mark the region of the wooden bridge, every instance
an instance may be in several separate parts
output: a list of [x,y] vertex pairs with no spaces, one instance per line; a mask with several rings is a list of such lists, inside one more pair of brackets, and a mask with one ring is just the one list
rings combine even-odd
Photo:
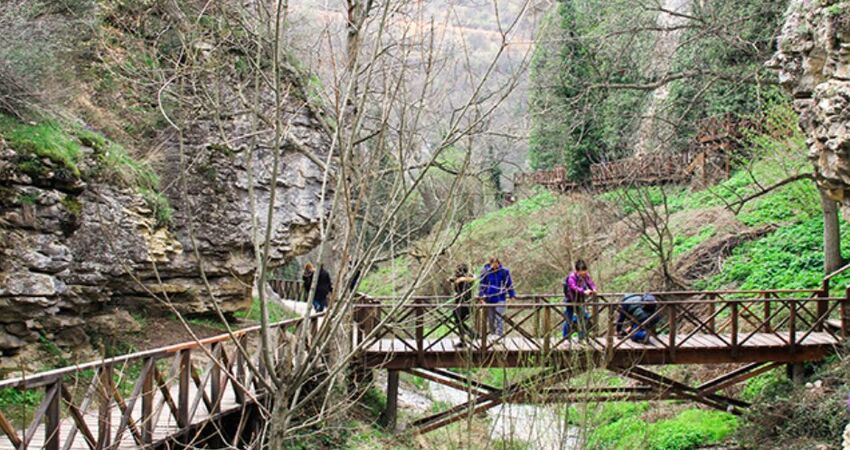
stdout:
[[735,151],[740,148],[745,130],[753,130],[759,126],[753,121],[737,119],[729,115],[705,119],[700,124],[700,130],[686,150],[678,153],[641,155],[612,161],[602,161],[592,164],[589,169],[590,176],[586,183],[577,183],[568,177],[565,167],[561,166],[518,175],[515,179],[516,185],[539,185],[554,190],[566,192],[581,188],[608,189],[628,185],[652,185],[664,183],[680,183],[691,182],[700,187],[707,186],[728,178],[731,170],[731,160]]
[[[578,307],[590,314],[581,339],[564,337],[561,328],[567,319],[560,296],[527,295],[508,302],[503,316],[505,332],[500,336],[486,333],[485,313],[496,305],[473,303],[470,323],[476,335],[461,348],[458,325],[453,314],[457,304],[450,297],[363,298],[349,308],[354,322],[351,338],[358,355],[355,364],[364,369],[388,369],[386,424],[395,424],[400,370],[471,393],[470,402],[413,422],[412,428],[423,433],[506,402],[585,402],[610,400],[683,399],[734,412],[749,405],[722,392],[725,388],[776,367],[823,359],[842,344],[850,331],[850,287],[841,297],[830,297],[829,278],[817,289],[789,290],[657,292],[657,310],[641,325],[655,324],[648,344],[633,341],[634,330],[618,334],[615,324],[619,315],[634,320],[621,306],[619,293],[600,294]],[[34,411],[17,417],[12,410],[0,414],[0,449],[46,448],[52,450],[126,448],[180,448],[222,445],[244,446],[260,433],[258,410],[270,409],[268,367],[259,353],[258,327],[250,327],[233,333],[0,382],[0,387],[39,392],[43,399]],[[651,371],[649,367],[668,364],[723,364],[738,365],[722,375],[696,386]],[[300,331],[311,337],[323,324],[319,316],[280,322],[272,327],[275,366],[287,357],[285,333]],[[523,367],[533,372],[525,378],[505,386],[494,386],[446,369],[472,369],[485,367]],[[587,388],[569,382],[575,374],[601,367],[633,381],[627,386]]]
[[[0,412],[0,449],[42,448],[52,450],[93,449],[194,448],[224,442],[237,447],[251,443],[259,432],[257,411],[268,408],[267,392],[272,383],[268,368],[260,354],[258,325],[218,336],[46,372],[26,377],[0,381],[0,389],[42,392],[42,400],[34,412],[21,412],[20,417],[13,411]],[[304,332],[314,334],[322,314],[305,319],[288,320],[272,324],[271,331],[274,348],[272,361],[275,366],[288,354],[282,339],[284,333]]]

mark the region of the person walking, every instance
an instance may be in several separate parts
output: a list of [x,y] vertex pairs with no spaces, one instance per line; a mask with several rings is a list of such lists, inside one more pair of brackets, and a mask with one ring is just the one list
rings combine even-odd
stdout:
[[587,265],[584,260],[578,259],[574,266],[575,270],[568,275],[563,284],[565,300],[568,303],[565,309],[566,320],[563,326],[563,336],[568,337],[572,331],[578,330],[579,337],[583,337],[588,327],[590,316],[580,305],[596,293],[597,287],[589,274]]
[[455,295],[456,306],[453,313],[456,322],[460,340],[456,347],[464,347],[467,343],[467,339],[472,340],[475,338],[475,334],[466,322],[470,314],[470,306],[472,299],[472,291],[474,278],[466,264],[461,264],[457,266],[455,274],[448,280],[451,284]]
[[492,257],[484,267],[480,276],[479,291],[479,297],[486,303],[494,306],[486,308],[489,329],[491,334],[495,334],[499,336],[503,336],[503,318],[505,309],[506,295],[513,300],[516,296],[509,269],[503,266],[497,257]]
[[[316,288],[312,303],[313,308],[317,312],[322,312],[328,307],[328,297],[333,288],[330,274],[325,270],[323,266],[320,266]],[[302,278],[304,289],[305,301],[309,296],[309,292],[312,287],[313,277],[316,271],[315,266],[311,263],[307,263]]]

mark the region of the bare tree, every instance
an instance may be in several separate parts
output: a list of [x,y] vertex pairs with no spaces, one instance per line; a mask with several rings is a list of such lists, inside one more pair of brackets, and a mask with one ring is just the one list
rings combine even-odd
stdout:
[[[404,213],[436,170],[443,174],[441,197],[432,196],[432,210],[424,221],[435,239],[418,249],[421,263],[412,284],[398,294],[403,305],[457,236],[456,218],[471,200],[462,195],[476,175],[469,167],[477,137],[489,131],[491,117],[521,81],[523,64],[510,74],[495,75],[523,13],[500,23],[497,47],[484,71],[471,70],[463,41],[446,44],[443,28],[417,2],[346,2],[345,52],[328,54],[329,75],[325,87],[311,91],[309,75],[285,49],[291,11],[284,1],[216,5],[166,0],[163,5],[165,25],[178,41],[174,53],[156,55],[161,64],[143,73],[134,73],[135,83],[155,88],[159,108],[172,129],[167,138],[179,148],[179,176],[168,185],[180,200],[200,273],[204,277],[204,257],[198,250],[205,230],[199,229],[193,216],[204,212],[192,206],[191,178],[202,155],[192,139],[202,133],[212,137],[210,147],[238,148],[248,170],[247,192],[250,204],[258,302],[261,308],[261,360],[248,364],[255,377],[264,379],[260,366],[271,367],[267,387],[273,407],[259,411],[268,427],[255,445],[283,449],[290,440],[346,413],[349,406],[363,394],[365,386],[350,388],[347,376],[360,349],[351,346],[351,311],[358,298],[348,287],[356,273],[367,273],[377,261],[404,252],[419,230]],[[308,333],[305,327],[284,338],[270,324],[267,276],[281,260],[275,245],[275,218],[281,208],[275,194],[290,155],[299,155],[322,174],[316,207],[322,212],[315,234],[317,260],[337,260],[335,296],[316,333]],[[322,153],[315,150],[297,124],[315,119],[326,137]],[[461,97],[438,82],[449,69],[463,73],[469,88]],[[222,322],[227,323],[209,282],[205,293]],[[281,338],[287,342],[287,363],[274,366]],[[271,154],[269,167],[256,166],[260,153]],[[450,168],[442,157],[450,150],[458,157]],[[250,357],[234,334],[233,344],[244,357]],[[309,288],[308,303],[315,296],[316,278]],[[329,30],[325,33],[331,42],[339,37]],[[451,51],[458,51],[465,57],[453,60]],[[498,1],[491,4],[498,18]]]

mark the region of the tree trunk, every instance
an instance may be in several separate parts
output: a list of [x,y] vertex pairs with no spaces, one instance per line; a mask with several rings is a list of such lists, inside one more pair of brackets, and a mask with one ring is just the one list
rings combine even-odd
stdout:
[[824,265],[824,272],[828,274],[838,269],[842,266],[843,262],[840,245],[840,229],[837,203],[828,197],[825,192],[820,191],[824,222],[823,233]]

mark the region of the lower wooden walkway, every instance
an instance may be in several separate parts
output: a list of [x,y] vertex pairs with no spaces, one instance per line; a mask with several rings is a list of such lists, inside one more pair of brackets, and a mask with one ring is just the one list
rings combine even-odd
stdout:
[[[181,437],[181,431],[186,427],[181,427],[175,416],[161,408],[152,415],[153,431],[150,441],[152,445],[165,445],[169,440],[176,442],[179,435],[184,444],[203,440],[207,437],[187,435]],[[243,406],[237,398],[236,391],[229,385],[224,387],[219,402],[217,412],[203,402],[199,403],[190,423],[198,430],[203,424],[214,423],[214,419],[233,413],[242,411]],[[57,438],[62,444],[61,448],[68,450],[88,450],[92,448],[85,435],[80,430],[74,418],[67,417],[61,419]],[[114,434],[111,448],[120,449],[138,449],[141,445],[141,436],[137,423],[132,431],[127,427],[122,435]],[[35,432],[29,444],[29,448],[47,448],[51,435],[46,424],[42,424]],[[99,409],[95,404],[80,412],[86,425],[89,430],[98,430],[101,417]],[[117,425],[125,422],[123,415],[126,409],[114,400],[109,407],[109,423]],[[140,418],[144,417],[141,402],[136,402],[131,411],[131,417]],[[0,449],[18,449],[7,437],[0,440]],[[200,399],[197,387],[193,384],[189,386],[188,394],[191,399]],[[153,398],[154,403],[164,405],[164,395],[158,391]],[[168,390],[172,399],[178,398],[179,388],[173,387]],[[97,445],[96,436],[92,444]]]
[[[0,381],[0,388],[42,392],[43,398],[36,410],[0,412],[0,449],[46,448],[50,450],[97,449],[180,448],[202,447],[209,442],[224,442],[236,446],[254,438],[249,430],[256,430],[252,413],[265,408],[265,399],[272,383],[267,365],[259,350],[259,327],[251,327],[228,334],[18,378]],[[321,315],[314,315],[306,319],[294,319],[273,324],[270,331],[273,350],[269,355],[275,367],[289,357],[284,332],[294,333],[305,327],[305,335],[315,332]],[[235,429],[219,430],[220,421],[236,415]]]

